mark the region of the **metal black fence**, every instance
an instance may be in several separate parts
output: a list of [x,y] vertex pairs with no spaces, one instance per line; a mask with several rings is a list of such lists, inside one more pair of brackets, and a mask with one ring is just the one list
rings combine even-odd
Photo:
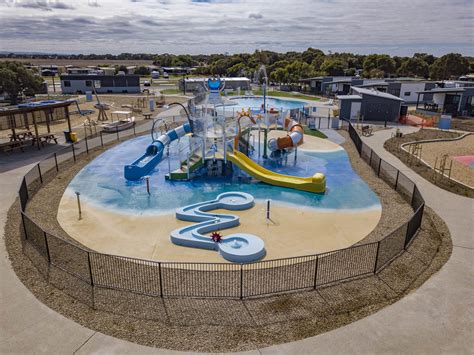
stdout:
[[247,264],[169,262],[152,261],[93,252],[73,242],[65,240],[46,231],[27,214],[26,207],[29,199],[39,188],[83,154],[90,154],[91,150],[136,134],[136,131],[102,136],[72,145],[37,164],[24,176],[19,192],[22,222],[22,240],[25,253],[49,283],[78,300],[95,308],[130,313],[132,307],[134,315],[147,318],[160,317],[158,313],[154,314],[151,307],[160,297],[245,298],[315,288],[377,273],[403,252],[410,244],[420,228],[424,209],[424,200],[415,184],[401,172],[383,160],[362,141],[350,122],[343,121],[342,126],[347,129],[360,155],[381,179],[385,181],[411,203],[414,213],[407,222],[398,227],[378,242],[360,245],[321,254],[258,262]]

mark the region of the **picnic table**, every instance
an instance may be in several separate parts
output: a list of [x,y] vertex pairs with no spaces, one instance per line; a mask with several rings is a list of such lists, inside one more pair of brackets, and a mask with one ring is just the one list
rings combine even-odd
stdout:
[[51,141],[54,141],[56,145],[58,142],[57,138],[54,134],[50,133],[45,133],[47,134],[42,134],[37,136],[33,136],[32,141],[32,145],[36,145],[34,144],[38,142],[43,146],[48,143],[51,143]]
[[17,141],[21,142],[30,139],[32,139],[33,135],[34,134],[30,131],[25,131],[23,132],[15,132],[15,134],[9,134],[10,142],[14,142]]
[[144,112],[143,115],[146,120],[151,119],[152,113],[150,112]]

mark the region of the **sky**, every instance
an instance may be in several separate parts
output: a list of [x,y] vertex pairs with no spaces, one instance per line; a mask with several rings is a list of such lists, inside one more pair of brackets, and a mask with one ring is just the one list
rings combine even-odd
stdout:
[[326,52],[385,53],[392,55],[411,55],[416,52],[425,52],[440,55],[451,52],[474,56],[474,0],[123,0],[0,0],[0,51],[13,51],[76,54],[95,54],[146,53],[199,54],[252,52],[258,48],[280,52],[304,50],[309,47],[318,48]]

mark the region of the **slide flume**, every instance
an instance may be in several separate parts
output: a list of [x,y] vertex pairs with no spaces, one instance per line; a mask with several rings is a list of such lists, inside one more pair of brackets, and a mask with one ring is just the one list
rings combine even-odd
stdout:
[[311,177],[299,177],[279,174],[266,169],[256,163],[244,154],[236,150],[232,152],[227,153],[227,159],[251,176],[259,180],[268,184],[305,191],[316,193],[324,193],[326,189],[326,182],[325,175],[321,173],[317,173]]

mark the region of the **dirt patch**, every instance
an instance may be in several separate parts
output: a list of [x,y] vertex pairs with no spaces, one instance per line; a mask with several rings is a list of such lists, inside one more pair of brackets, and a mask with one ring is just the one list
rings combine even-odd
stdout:
[[460,133],[428,129],[420,129],[418,132],[407,134],[402,137],[394,137],[388,140],[384,144],[384,148],[400,159],[404,163],[427,180],[448,191],[463,196],[474,197],[474,190],[459,184],[446,178],[440,178],[434,179],[433,169],[419,162],[415,159],[411,159],[409,153],[400,148],[402,144],[409,142],[436,139],[451,139],[459,137]]

